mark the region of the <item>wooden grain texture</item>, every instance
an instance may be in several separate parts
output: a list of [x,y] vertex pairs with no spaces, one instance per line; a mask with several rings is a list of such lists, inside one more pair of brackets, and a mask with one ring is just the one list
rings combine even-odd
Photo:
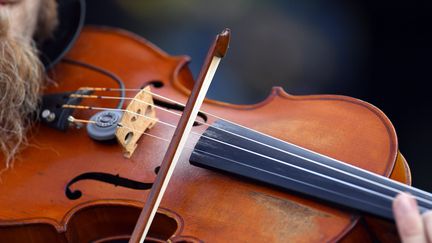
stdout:
[[[124,158],[120,147],[115,144],[99,143],[89,138],[84,129],[61,132],[37,124],[30,134],[30,145],[19,156],[14,168],[3,174],[0,186],[0,239],[10,242],[79,242],[124,237],[131,233],[139,211],[148,195],[148,191],[137,191],[89,180],[77,183],[72,188],[82,190],[83,196],[77,200],[69,200],[64,193],[67,182],[78,175],[87,172],[105,172],[144,182],[153,182],[155,178],[155,168],[159,166],[167,146],[166,142],[145,136],[140,139],[136,150],[130,159]],[[349,234],[364,236],[361,229],[356,229],[362,216],[338,208],[333,205],[238,178],[191,166],[188,161],[191,150],[186,150],[182,156],[161,205],[159,215],[163,223],[152,226],[150,237],[169,237],[172,241],[209,242],[322,242],[343,239],[354,241]],[[395,167],[398,150],[396,134],[390,121],[379,109],[365,102],[350,97],[331,95],[291,96],[280,88],[274,88],[266,100],[254,105],[243,106],[208,100],[202,108],[209,112],[276,137],[377,173],[409,182],[406,167],[402,164]],[[85,29],[68,57],[98,66],[115,73],[122,78],[128,88],[138,88],[149,82],[160,81],[164,87],[153,88],[154,92],[182,102],[187,99],[193,79],[187,65],[189,58],[169,56],[142,38],[122,31],[94,27]],[[50,75],[58,83],[46,89],[46,93],[68,91],[84,87],[116,87],[116,83],[99,73],[83,68],[60,62]],[[149,131],[154,135],[169,139],[172,135],[173,130],[158,123]],[[83,104],[98,106],[115,107],[116,101],[98,100],[85,100]],[[178,117],[156,110],[157,119],[174,124],[178,122]],[[93,111],[75,111],[75,118],[88,118]],[[196,126],[193,131],[201,133],[205,130],[205,126]],[[190,147],[198,140],[197,136],[191,136]],[[208,122],[212,123],[215,119],[208,116]],[[134,96],[134,92],[127,92],[127,96]],[[113,95],[102,91],[100,94]]]

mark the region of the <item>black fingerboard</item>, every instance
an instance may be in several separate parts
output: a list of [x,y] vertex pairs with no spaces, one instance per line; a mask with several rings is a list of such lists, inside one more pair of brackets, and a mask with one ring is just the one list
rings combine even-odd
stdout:
[[[258,181],[286,190],[299,192],[314,197],[325,200],[354,209],[359,210],[393,220],[392,207],[392,199],[401,191],[409,192],[428,201],[432,201],[432,195],[418,189],[406,186],[381,176],[350,166],[345,163],[294,145],[228,122],[219,120],[206,130],[200,138],[191,155],[190,160],[192,165],[215,170],[232,174]],[[432,208],[431,203],[419,200],[420,212]]]

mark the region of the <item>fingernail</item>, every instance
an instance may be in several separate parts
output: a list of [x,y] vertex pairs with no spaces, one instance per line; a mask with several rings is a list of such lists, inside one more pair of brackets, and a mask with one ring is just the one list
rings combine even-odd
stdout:
[[397,200],[397,207],[404,213],[410,213],[416,210],[418,210],[417,208],[417,204],[414,198],[409,194],[403,193],[405,194],[400,195]]

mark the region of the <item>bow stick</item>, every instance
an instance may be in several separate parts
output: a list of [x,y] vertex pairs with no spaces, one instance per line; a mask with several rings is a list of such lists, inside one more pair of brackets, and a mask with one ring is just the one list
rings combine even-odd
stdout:
[[141,213],[129,242],[131,243],[144,242],[146,236],[148,232],[153,219],[159,206],[170,179],[184,147],[198,113],[220,61],[225,55],[228,48],[230,37],[230,30],[225,28],[216,38],[208,52],[203,67],[191,93],[168,148],[161,165],[155,181],[153,185],[148,198]]

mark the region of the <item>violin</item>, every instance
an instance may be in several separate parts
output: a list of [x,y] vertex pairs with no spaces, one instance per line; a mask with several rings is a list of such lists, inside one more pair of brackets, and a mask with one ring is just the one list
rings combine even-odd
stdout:
[[[431,209],[431,194],[408,186],[411,182],[408,164],[399,151],[395,129],[385,114],[371,104],[350,97],[334,95],[319,95],[297,96],[288,94],[281,88],[275,87],[264,101],[254,105],[235,105],[213,100],[205,100],[146,237],[146,242],[297,242],[398,240],[397,233],[392,222],[391,206],[392,198],[401,191],[408,191],[417,198],[421,210]],[[85,27],[74,46],[62,61],[47,74],[54,82],[45,89],[40,117],[41,123],[32,128],[28,147],[22,151],[14,168],[2,174],[0,208],[0,239],[5,242],[120,242],[129,240],[151,189],[160,170],[161,162],[195,81],[188,67],[189,58],[185,56],[170,56],[143,38],[122,30],[103,27]]]

